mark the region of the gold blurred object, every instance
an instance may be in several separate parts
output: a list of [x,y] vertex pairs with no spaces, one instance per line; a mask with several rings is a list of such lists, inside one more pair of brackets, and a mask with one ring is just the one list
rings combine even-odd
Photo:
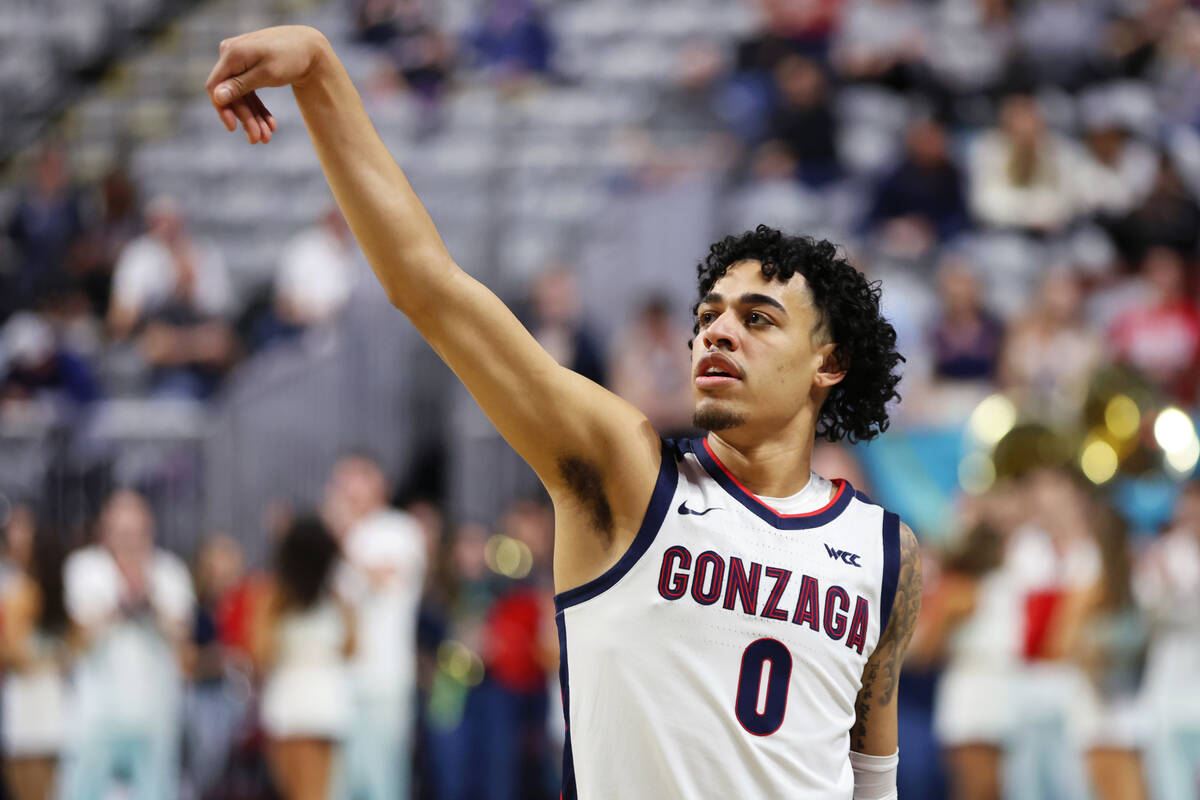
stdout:
[[1089,482],[1102,487],[1122,476],[1152,477],[1159,475],[1182,481],[1192,476],[1200,460],[1200,436],[1191,417],[1182,409],[1167,404],[1158,389],[1145,377],[1127,367],[1113,366],[1096,370],[1074,425],[1052,425],[1036,420],[1036,409],[1019,409],[1008,397],[997,393],[980,402],[967,423],[968,440],[976,446],[958,464],[958,478],[965,492],[977,494],[988,490],[995,482],[1009,478],[1019,478],[1040,467],[1070,467],[1078,470]]
[[1045,467],[1061,467],[1070,462],[1073,449],[1070,434],[1065,434],[1039,422],[1019,422],[997,442],[992,455],[997,478],[1020,478],[1037,469]]

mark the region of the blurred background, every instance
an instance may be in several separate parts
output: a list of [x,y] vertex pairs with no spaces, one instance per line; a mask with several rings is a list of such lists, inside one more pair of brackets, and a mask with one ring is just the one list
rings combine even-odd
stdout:
[[553,517],[536,480],[379,289],[331,199],[289,91],[265,93],[280,129],[265,148],[226,134],[201,89],[221,39],[273,23],[312,23],[335,43],[379,131],[424,200],[456,260],[503,296],[556,359],[633,401],[668,436],[689,429],[688,351],[696,265],[713,239],[763,223],[836,241],[876,281],[908,364],[889,432],[867,446],[819,446],[814,465],[901,514],[922,539],[927,597],[900,692],[902,798],[1200,799],[1200,443],[1194,422],[1200,397],[1200,7],[1184,0],[6,0],[0,3],[0,471],[3,796],[15,798],[556,798],[562,728],[550,571]]

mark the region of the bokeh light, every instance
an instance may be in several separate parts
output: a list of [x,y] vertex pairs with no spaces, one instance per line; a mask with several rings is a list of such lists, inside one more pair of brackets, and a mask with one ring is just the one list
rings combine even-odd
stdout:
[[1141,423],[1141,414],[1136,402],[1128,396],[1123,394],[1118,394],[1110,399],[1106,405],[1104,413],[1105,425],[1112,434],[1119,439],[1129,439],[1136,435]]
[[529,575],[533,566],[533,558],[531,550],[525,543],[506,535],[498,534],[491,537],[486,544],[485,556],[488,567],[495,573],[514,579],[521,579]]
[[996,474],[995,464],[989,456],[980,452],[967,454],[960,462],[958,468],[958,477],[960,485],[965,492],[976,495],[982,494],[990,489],[995,482]]
[[1097,485],[1106,483],[1116,475],[1119,467],[1119,459],[1116,451],[1111,444],[1101,438],[1089,437],[1082,448],[1079,459],[1080,467],[1087,479]]
[[1015,426],[1018,415],[1017,408],[1011,400],[1002,394],[994,394],[984,399],[972,413],[968,422],[968,431],[975,440],[985,446],[994,446]]

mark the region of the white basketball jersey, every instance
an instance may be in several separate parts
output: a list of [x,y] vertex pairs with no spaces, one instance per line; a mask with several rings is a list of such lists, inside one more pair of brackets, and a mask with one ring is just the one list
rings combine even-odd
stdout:
[[562,798],[590,800],[745,797],[847,799],[854,793],[848,741],[863,669],[886,625],[895,595],[900,555],[898,517],[871,503],[843,480],[834,481],[835,495],[825,507],[807,514],[782,515],[741,486],[700,439],[664,443],[662,466],[644,521],[627,553],[603,576],[555,597],[561,653],[560,674],[567,725]]

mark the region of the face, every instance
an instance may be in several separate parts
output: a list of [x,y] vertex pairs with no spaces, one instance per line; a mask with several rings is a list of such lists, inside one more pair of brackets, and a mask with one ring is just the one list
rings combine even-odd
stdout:
[[101,517],[101,540],[119,562],[144,560],[149,557],[153,549],[154,521],[149,507],[141,496],[131,491],[121,491],[109,501]]
[[796,274],[787,283],[763,277],[759,261],[745,261],[732,265],[696,309],[699,329],[692,346],[693,389],[695,400],[694,425],[712,431],[739,429],[771,434],[800,420],[814,424],[821,404],[829,389],[844,376],[832,357],[834,346],[826,333],[815,329],[818,318],[805,278]]
[[334,468],[332,484],[340,499],[354,519],[358,519],[386,505],[388,490],[386,479],[378,466],[368,459],[353,457],[342,459]]

